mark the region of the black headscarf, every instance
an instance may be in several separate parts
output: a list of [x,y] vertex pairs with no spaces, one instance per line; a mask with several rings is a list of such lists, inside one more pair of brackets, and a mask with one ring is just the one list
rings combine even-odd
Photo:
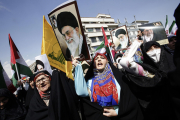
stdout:
[[[34,93],[34,89],[31,89],[33,88],[29,85],[29,87],[27,91],[26,97],[25,104],[26,109],[28,110],[31,99],[33,97]],[[29,82],[30,84],[30,81],[34,81],[34,76],[32,76],[29,78]]]
[[[137,63],[143,67],[143,69],[153,74],[154,76],[153,78],[142,76],[132,74],[126,71],[126,77],[130,80],[127,83],[131,89],[134,94],[138,99],[144,114],[145,120],[158,120],[165,119],[169,120],[174,119],[174,113],[172,110],[169,92],[168,87],[169,82],[167,77],[167,73],[169,68],[169,66],[164,49],[164,48],[154,41],[150,41],[152,42],[148,42],[141,46],[142,53],[144,58],[143,63]],[[152,45],[160,46],[161,50],[160,61],[157,63],[154,62],[152,58],[149,57],[146,52],[147,52]]]
[[0,97],[4,97],[9,98],[9,100],[4,109],[1,110],[0,108],[0,120],[24,120],[26,115],[26,110],[23,106],[18,100],[8,89],[4,88],[0,89]]
[[[113,72],[114,76],[121,87],[121,94],[120,99],[118,116],[110,118],[103,115],[103,108],[99,105],[97,103],[91,102],[89,97],[81,98],[81,105],[82,117],[87,120],[124,120],[142,120],[143,118],[142,113],[141,111],[136,97],[133,95],[128,86],[124,81],[128,80],[123,76],[123,73],[118,70],[110,61],[109,63]],[[94,75],[93,69],[94,65],[94,61],[93,61],[85,77],[85,79],[86,81],[92,78]]]
[[116,53],[114,57],[114,60],[115,62],[118,57],[121,57],[124,56],[120,53]]
[[[164,48],[163,46],[159,46],[161,45],[155,41],[149,41],[151,42],[146,42],[146,43],[141,45],[141,49],[143,54],[144,59],[143,62],[144,63],[147,65],[149,65],[154,68],[162,72],[166,73],[167,71],[169,66],[167,65],[169,65],[165,54]],[[155,63],[153,59],[146,54],[148,53],[146,53],[152,45],[155,45],[161,48],[160,61],[157,63]]]
[[[67,78],[65,74],[65,73],[54,70],[52,74],[51,81],[51,91],[50,95],[49,106],[46,106],[45,102],[42,100],[37,89],[35,85],[34,90],[34,95],[30,103],[28,113],[26,117],[26,120],[64,120],[62,119],[69,120],[80,120],[80,118],[78,112],[77,105],[78,101],[77,96],[73,87],[73,81]],[[35,76],[42,72],[45,72],[43,71],[38,72]]]

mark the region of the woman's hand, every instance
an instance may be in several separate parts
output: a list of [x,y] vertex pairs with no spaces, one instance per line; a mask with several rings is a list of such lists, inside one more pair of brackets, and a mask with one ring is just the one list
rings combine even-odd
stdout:
[[115,108],[104,108],[104,110],[103,115],[109,117],[117,116],[118,115],[114,109]]
[[78,59],[78,57],[73,57],[71,54],[72,61],[72,65],[77,66],[77,64],[80,62],[76,59]]

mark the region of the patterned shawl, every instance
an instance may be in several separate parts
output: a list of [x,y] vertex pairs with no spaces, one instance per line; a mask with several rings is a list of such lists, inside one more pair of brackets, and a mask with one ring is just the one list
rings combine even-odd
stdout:
[[103,72],[98,74],[97,71],[94,71],[94,77],[92,79],[91,91],[92,95],[91,93],[92,102],[96,102],[100,105],[103,106],[107,106],[118,105],[118,95],[117,88],[115,83],[115,79],[112,71],[110,67],[109,63],[107,63],[105,68]]

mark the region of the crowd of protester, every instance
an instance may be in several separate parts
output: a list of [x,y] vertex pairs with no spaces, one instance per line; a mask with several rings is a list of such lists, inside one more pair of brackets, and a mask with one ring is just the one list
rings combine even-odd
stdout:
[[[108,54],[96,53],[91,62],[83,61],[78,61],[78,58],[72,58],[74,80],[68,78],[64,72],[56,69],[52,70],[46,69],[46,65],[40,61],[36,60],[36,66],[34,75],[24,82],[18,82],[18,90],[13,94],[8,89],[2,88],[0,90],[0,120],[180,120],[180,84],[179,80],[180,76],[180,54],[178,53],[180,50],[180,31],[178,31],[176,36],[168,36],[169,44],[161,45],[157,42],[151,41],[144,43],[139,37],[123,52],[115,49],[115,45],[111,44],[113,60]],[[175,11],[174,16],[175,17],[177,26],[180,27],[180,4]]]

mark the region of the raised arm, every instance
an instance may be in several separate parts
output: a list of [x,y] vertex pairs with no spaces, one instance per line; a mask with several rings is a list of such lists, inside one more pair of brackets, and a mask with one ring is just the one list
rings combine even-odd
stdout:
[[134,57],[135,54],[137,50],[140,46],[142,43],[140,40],[136,40],[131,44],[133,45],[129,46],[125,53],[120,62],[121,66],[127,71],[133,74],[139,75],[141,76],[145,76],[144,74],[145,72],[142,66],[141,66],[135,62]]

